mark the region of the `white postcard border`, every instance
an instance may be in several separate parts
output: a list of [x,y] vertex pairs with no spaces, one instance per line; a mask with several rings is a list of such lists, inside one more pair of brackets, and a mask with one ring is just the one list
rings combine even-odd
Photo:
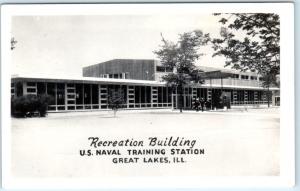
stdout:
[[[70,4],[66,5],[4,5],[1,10],[1,56],[1,115],[2,137],[2,182],[4,188],[61,188],[167,188],[187,188],[210,187],[289,187],[294,185],[295,173],[295,137],[294,76],[294,9],[292,3],[273,3],[272,5],[267,3],[215,3],[211,4],[201,3],[195,4],[122,4],[74,5]],[[150,13],[159,14],[168,9],[170,14],[176,14],[179,10],[181,14],[192,14],[196,11],[209,12],[274,12],[280,14],[281,46],[281,84],[280,145],[280,176],[276,177],[137,177],[129,177],[109,179],[59,179],[55,178],[43,179],[15,179],[10,174],[10,112],[9,113],[10,105],[10,70],[11,57],[10,44],[10,20],[12,16],[19,15],[98,15],[100,9],[102,14],[148,14]]]

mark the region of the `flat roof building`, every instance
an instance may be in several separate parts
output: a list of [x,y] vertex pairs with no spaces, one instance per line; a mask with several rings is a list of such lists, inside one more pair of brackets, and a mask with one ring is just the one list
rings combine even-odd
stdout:
[[[172,70],[161,65],[158,61],[154,60],[116,59],[90,66],[84,67],[82,72],[83,77],[77,78],[34,76],[12,76],[11,92],[12,96],[19,96],[29,94],[39,95],[46,94],[52,97],[51,102],[48,107],[49,111],[72,111],[108,109],[108,98],[110,89],[122,89],[124,93],[124,101],[123,108],[178,108],[178,93],[176,88],[167,87],[165,82],[162,81],[161,77]],[[194,83],[184,88],[183,97],[183,108],[190,109],[193,105],[193,101],[198,97],[202,98],[211,104],[221,96],[225,96],[232,105],[255,105],[267,103],[267,95],[266,91],[261,85],[261,79],[257,74],[248,72],[240,72],[233,70],[218,69],[209,67],[199,67],[203,72],[204,84]],[[273,87],[272,91],[279,91],[279,88]]]

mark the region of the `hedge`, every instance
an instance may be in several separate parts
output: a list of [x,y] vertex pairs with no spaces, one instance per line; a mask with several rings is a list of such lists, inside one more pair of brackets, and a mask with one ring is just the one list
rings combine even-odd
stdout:
[[45,117],[47,113],[48,104],[50,101],[51,97],[47,95],[43,94],[44,95],[32,95],[28,94],[30,95],[25,95],[17,97],[11,99],[11,112],[12,116],[17,117],[25,117],[32,116],[36,113],[38,113],[40,117]]

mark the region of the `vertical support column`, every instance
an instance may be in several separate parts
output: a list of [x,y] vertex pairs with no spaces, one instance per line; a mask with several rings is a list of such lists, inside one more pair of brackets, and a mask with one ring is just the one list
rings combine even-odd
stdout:
[[107,98],[108,92],[107,92],[108,90],[107,85],[101,85],[100,88],[100,105],[99,105],[101,109],[107,109],[107,102],[108,102]]
[[256,91],[254,91],[254,104],[258,104],[258,92]]
[[11,83],[11,97],[15,97],[15,83]]
[[212,88],[208,89],[207,90],[207,99],[210,103],[210,109],[212,109],[212,104],[213,106],[212,99]]
[[237,90],[233,90],[233,104],[236,104],[238,100],[237,99]]
[[248,104],[248,91],[246,90],[244,90],[244,104]]
[[27,95],[27,82],[22,82],[23,94],[23,95]]
[[127,86],[127,108],[134,108],[135,100],[135,87],[133,86]]
[[[176,100],[175,98],[177,97],[177,87],[175,87],[175,90],[171,89],[171,102],[172,110],[176,109],[174,107],[175,104],[173,103],[177,101]],[[173,95],[173,90],[175,92]]]
[[[29,94],[33,95],[37,95],[37,83],[35,82],[24,82],[23,90],[23,94],[25,92],[27,93],[23,95]],[[28,83],[31,83],[29,86]]]
[[76,95],[75,84],[66,84],[65,87],[66,87],[65,90],[65,95],[66,105],[65,103],[67,110],[75,110],[76,104],[75,106],[76,99]]
[[267,103],[267,91],[263,91],[262,98],[263,103]]
[[192,98],[194,101],[197,97],[197,88],[192,88]]
[[211,102],[212,94],[212,89],[207,89],[207,100]]
[[192,86],[192,100],[191,107],[193,107],[195,99],[197,98],[197,88],[193,88]]
[[158,99],[158,91],[157,87],[152,87],[151,85],[151,106],[153,107],[157,107]]

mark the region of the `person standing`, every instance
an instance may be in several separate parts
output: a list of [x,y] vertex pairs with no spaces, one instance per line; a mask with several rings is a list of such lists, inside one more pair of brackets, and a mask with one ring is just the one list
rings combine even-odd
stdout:
[[200,103],[199,97],[198,99],[197,97],[194,103],[194,107],[197,112],[199,111],[199,107]]
[[204,106],[205,102],[203,98],[202,99],[201,97],[200,102],[202,113],[204,110]]

